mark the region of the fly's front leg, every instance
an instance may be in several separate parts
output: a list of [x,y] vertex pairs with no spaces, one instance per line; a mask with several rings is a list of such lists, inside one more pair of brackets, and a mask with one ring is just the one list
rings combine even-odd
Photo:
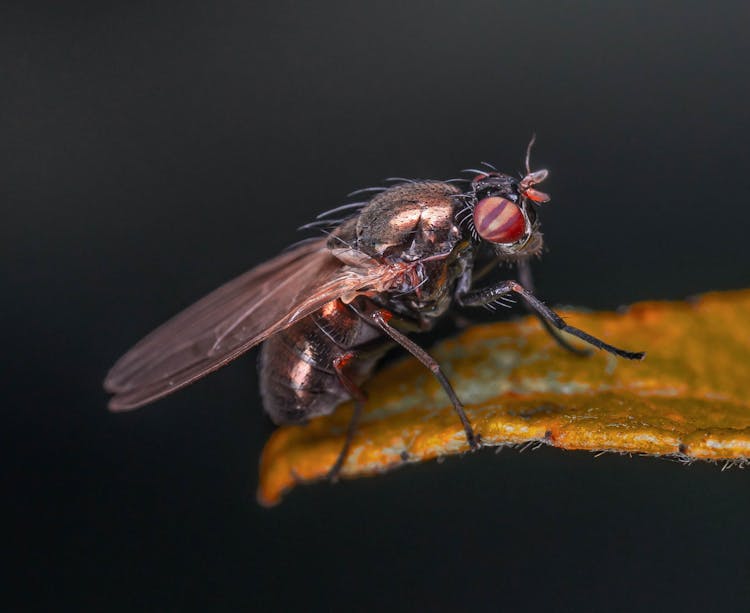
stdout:
[[375,326],[381,330],[394,341],[403,347],[431,371],[440,383],[448,396],[461,422],[466,434],[467,441],[472,450],[479,448],[480,444],[480,437],[474,433],[471,423],[466,415],[464,407],[437,361],[418,345],[397,329],[389,324],[394,317],[393,313],[383,308],[377,308],[369,312],[363,312],[349,304],[351,309],[365,321]]
[[610,345],[595,337],[575,327],[569,325],[556,313],[548,307],[516,281],[504,281],[496,285],[473,291],[457,296],[457,300],[461,306],[481,306],[494,302],[503,296],[513,293],[521,297],[532,310],[556,329],[570,334],[584,341],[597,348],[627,359],[640,360],[646,355],[642,352],[629,352]]
[[[538,311],[531,307],[528,302],[524,303],[529,312],[535,315],[550,336],[556,341],[558,345],[576,355],[581,356],[587,356],[591,354],[591,350],[576,347],[568,342],[559,332],[557,328],[553,327],[553,324]],[[523,259],[518,262],[517,266],[519,275],[520,283],[528,292],[533,294],[534,288],[530,265],[528,259]]]

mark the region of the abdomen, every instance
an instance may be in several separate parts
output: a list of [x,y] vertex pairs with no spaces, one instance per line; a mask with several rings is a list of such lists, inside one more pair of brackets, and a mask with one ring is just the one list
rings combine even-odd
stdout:
[[276,424],[301,422],[318,415],[329,414],[340,404],[350,398],[334,367],[337,360],[353,351],[356,357],[347,364],[345,374],[357,385],[367,378],[384,351],[374,351],[368,346],[381,337],[378,331],[365,323],[339,300],[326,304],[323,308],[267,340],[262,346],[259,361],[260,388],[265,410]]

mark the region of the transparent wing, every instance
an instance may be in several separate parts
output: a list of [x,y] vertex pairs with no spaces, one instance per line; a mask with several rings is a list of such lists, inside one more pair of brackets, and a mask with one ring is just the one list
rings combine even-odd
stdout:
[[370,290],[384,282],[382,267],[354,268],[344,265],[325,248],[325,238],[300,245],[253,269],[222,286],[159,327],[129,350],[111,369],[104,382],[105,389],[114,394],[108,407],[115,411],[134,409],[175,391],[228,363],[273,334],[310,314],[332,300]]

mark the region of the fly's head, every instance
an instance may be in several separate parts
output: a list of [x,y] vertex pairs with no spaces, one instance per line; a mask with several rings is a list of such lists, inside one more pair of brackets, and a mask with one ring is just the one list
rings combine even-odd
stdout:
[[548,175],[548,170],[529,171],[527,152],[527,172],[521,179],[496,171],[477,171],[469,187],[461,197],[466,205],[464,218],[470,229],[474,240],[491,245],[498,256],[512,261],[539,254],[544,246],[536,209],[538,205],[548,202],[550,198],[547,194],[536,189],[535,186],[545,180]]

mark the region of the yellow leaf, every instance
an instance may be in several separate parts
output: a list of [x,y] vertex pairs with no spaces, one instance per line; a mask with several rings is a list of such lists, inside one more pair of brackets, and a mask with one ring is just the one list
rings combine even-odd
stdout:
[[[562,448],[675,456],[681,459],[727,460],[743,463],[750,457],[750,290],[707,294],[689,302],[645,302],[634,305],[623,313],[563,312],[568,322],[622,348],[648,351],[644,362],[630,362],[602,353],[582,359],[560,349],[533,318],[475,327],[432,348],[431,353],[438,359],[467,408],[467,414],[485,446],[512,445],[537,442]],[[444,392],[429,371],[414,360],[405,360],[383,370],[366,385],[369,400],[341,476],[353,477],[380,473],[405,464],[468,451],[464,431]],[[266,444],[261,460],[258,500],[265,505],[275,504],[294,484],[323,478],[340,453],[352,408],[346,404],[329,416],[315,419],[309,425],[280,427]]]

